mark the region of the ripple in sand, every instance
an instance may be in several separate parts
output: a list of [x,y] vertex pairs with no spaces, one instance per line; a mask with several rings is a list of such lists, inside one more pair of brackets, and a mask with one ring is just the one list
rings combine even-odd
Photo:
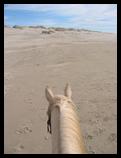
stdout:
[[49,67],[62,67],[66,66],[70,64],[69,62],[67,63],[61,62],[56,64],[50,65],[47,66]]

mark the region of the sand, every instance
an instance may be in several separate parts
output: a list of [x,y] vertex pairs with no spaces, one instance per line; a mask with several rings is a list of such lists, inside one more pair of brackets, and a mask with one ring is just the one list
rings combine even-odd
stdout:
[[45,97],[45,86],[48,85],[52,87],[54,94],[62,94],[66,83],[69,82],[71,85],[73,93],[72,97],[74,102],[77,106],[80,119],[80,123],[86,147],[89,154],[117,154],[117,66],[117,39],[116,34],[86,31],[63,31],[54,31],[49,34],[45,33],[42,33],[42,28],[25,28],[21,29],[9,28],[4,28],[4,79],[5,83],[4,88],[5,93],[4,96],[4,154],[21,154],[25,153],[32,154],[51,154],[51,135],[47,133],[46,126],[47,116],[46,114],[48,103]]

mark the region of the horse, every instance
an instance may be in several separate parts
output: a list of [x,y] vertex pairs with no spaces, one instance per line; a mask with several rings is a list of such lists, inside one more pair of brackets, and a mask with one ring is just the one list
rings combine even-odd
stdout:
[[79,118],[77,114],[77,108],[75,104],[73,102],[71,98],[72,96],[72,91],[70,86],[67,82],[64,92],[66,94],[62,95],[54,95],[52,91],[48,85],[45,89],[45,94],[46,98],[49,103],[48,109],[47,112],[48,117],[47,124],[47,130],[52,136],[52,153],[55,154],[86,154],[86,151],[82,135],[80,125]]

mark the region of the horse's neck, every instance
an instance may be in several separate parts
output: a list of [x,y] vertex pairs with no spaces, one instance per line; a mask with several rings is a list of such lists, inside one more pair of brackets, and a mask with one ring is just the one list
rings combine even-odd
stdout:
[[80,132],[80,126],[77,115],[73,107],[71,109],[71,105],[70,108],[63,109],[65,110],[61,113],[60,124],[61,144],[61,152],[64,153],[76,154],[80,154],[84,151],[81,151],[81,146],[80,142],[83,140],[80,139],[81,133],[80,135],[81,130]]
[[78,121],[78,118],[74,109],[70,104],[70,107],[68,108],[60,109],[60,107],[56,107],[52,110],[51,117],[52,135],[52,143],[53,153],[75,153],[79,154],[84,153],[84,148],[83,141],[81,136],[80,125]]
[[60,114],[59,109],[60,111],[59,107],[55,107],[52,111],[51,116],[51,121],[52,135],[52,152],[53,154],[57,154],[60,153],[60,139],[59,141],[60,137]]

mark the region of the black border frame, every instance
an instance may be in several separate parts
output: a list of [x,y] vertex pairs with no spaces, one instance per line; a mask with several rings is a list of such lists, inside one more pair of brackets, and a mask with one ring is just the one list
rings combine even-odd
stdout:
[[[26,156],[30,155],[29,156],[33,155],[35,157],[39,155],[39,157],[42,156],[56,156],[56,153],[55,155],[51,154],[4,154],[4,4],[60,4],[58,3],[63,4],[117,4],[117,14],[118,12],[117,19],[117,45],[119,46],[119,34],[120,29],[118,25],[119,23],[119,18],[118,20],[119,14],[119,8],[120,6],[117,0],[91,0],[93,1],[85,0],[81,0],[80,2],[75,0],[74,2],[65,0],[65,1],[60,0],[62,1],[61,2],[58,0],[57,2],[53,1],[48,2],[49,0],[40,1],[34,0],[35,1],[25,0],[16,0],[18,1],[12,0],[4,0],[4,3],[3,0],[0,2],[0,6],[1,14],[0,12],[1,20],[1,25],[0,29],[1,29],[0,41],[1,51],[0,56],[1,54],[0,60],[1,60],[0,62],[1,66],[0,66],[2,74],[0,78],[1,81],[0,82],[1,85],[0,86],[2,90],[0,90],[0,96],[3,104],[1,104],[1,108],[0,113],[1,111],[0,118],[1,116],[0,121],[1,126],[0,135],[0,157],[14,157],[13,155],[17,156],[17,157],[25,155]],[[118,150],[117,153],[118,154],[93,154],[79,155],[75,155],[74,156],[87,156],[91,157],[95,156],[99,156],[104,157],[102,156],[110,157],[114,157],[118,156],[119,152]],[[69,156],[73,156],[73,155],[63,155],[62,156],[68,157]],[[60,157],[61,155],[59,155],[57,156]],[[118,110],[117,111],[118,113]]]

